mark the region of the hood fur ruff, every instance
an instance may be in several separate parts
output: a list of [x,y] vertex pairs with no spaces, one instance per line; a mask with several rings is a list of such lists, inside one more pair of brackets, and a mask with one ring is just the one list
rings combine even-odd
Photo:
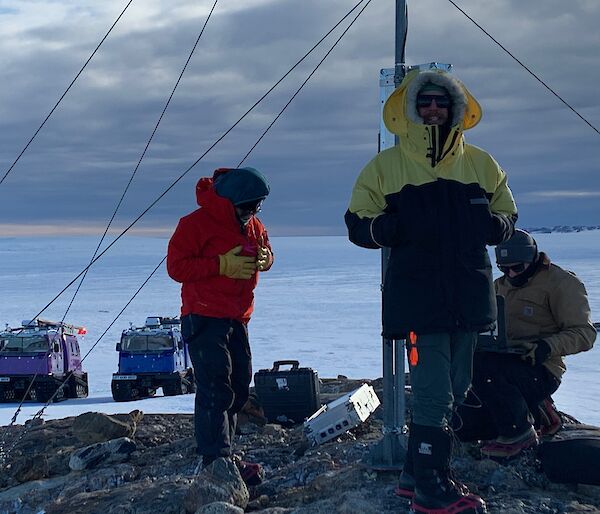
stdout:
[[445,88],[448,92],[452,100],[452,116],[451,125],[453,126],[459,123],[464,117],[467,100],[461,83],[456,79],[450,75],[431,71],[426,71],[418,74],[407,87],[406,98],[406,115],[409,120],[417,124],[424,124],[423,120],[418,114],[416,103],[417,96],[421,88],[428,82]]

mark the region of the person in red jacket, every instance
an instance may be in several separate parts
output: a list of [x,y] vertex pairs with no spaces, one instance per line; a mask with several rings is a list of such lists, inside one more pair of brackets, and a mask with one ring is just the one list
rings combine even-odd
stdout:
[[196,383],[195,414],[194,418],[197,449],[203,468],[219,457],[230,457],[232,453],[232,441],[235,434],[237,413],[241,410],[248,398],[252,375],[251,358],[247,327],[253,308],[253,291],[258,281],[258,272],[268,270],[273,262],[273,254],[265,228],[256,215],[270,190],[266,179],[260,172],[252,168],[222,169],[215,170],[213,178],[200,178],[196,188],[197,201],[201,208],[182,218],[169,242],[167,258],[167,270],[170,277],[181,284],[182,307],[181,312],[182,334],[188,346],[195,373]]

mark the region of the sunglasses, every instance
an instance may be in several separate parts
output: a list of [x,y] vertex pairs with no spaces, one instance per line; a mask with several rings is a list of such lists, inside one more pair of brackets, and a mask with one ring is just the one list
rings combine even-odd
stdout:
[[255,214],[261,211],[262,204],[262,200],[260,201],[255,201],[238,204],[237,203],[236,208],[240,209],[242,212],[246,213]]
[[451,102],[449,96],[432,95],[428,95],[424,94],[419,96],[418,94],[416,102],[419,108],[425,107],[429,107],[435,99],[436,104],[438,108],[446,108],[450,107]]
[[504,274],[508,274],[510,270],[516,273],[520,273],[524,271],[525,269],[526,263],[516,263],[518,264],[510,265],[498,265],[499,270]]

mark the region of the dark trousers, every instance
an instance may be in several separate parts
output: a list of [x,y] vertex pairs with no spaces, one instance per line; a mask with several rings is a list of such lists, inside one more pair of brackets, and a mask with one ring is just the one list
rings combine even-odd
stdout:
[[462,440],[493,439],[499,436],[513,437],[524,432],[537,417],[539,404],[557,390],[560,381],[542,365],[531,366],[522,360],[519,355],[487,352],[476,352],[474,360],[472,391],[464,404],[458,410],[458,419],[454,423],[457,436]]
[[237,415],[247,401],[252,374],[251,356],[246,325],[236,320],[209,317],[190,314],[182,318],[182,335],[189,348],[190,355],[194,369],[197,388],[195,400],[195,414],[194,418],[197,453],[203,456],[207,462],[221,456],[226,457],[231,455],[233,438],[235,434]]
[[410,376],[412,395],[412,420],[415,424],[434,427],[442,427],[450,422],[454,408],[463,402],[471,382],[473,355],[477,336],[477,332],[458,332],[454,333],[436,333],[419,335],[416,344],[419,358],[416,365],[410,364]]

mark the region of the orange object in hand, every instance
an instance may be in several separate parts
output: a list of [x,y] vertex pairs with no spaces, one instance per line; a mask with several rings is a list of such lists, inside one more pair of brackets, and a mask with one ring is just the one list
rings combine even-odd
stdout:
[[417,336],[415,332],[411,331],[409,334],[409,362],[411,366],[417,366],[419,358],[417,347]]

